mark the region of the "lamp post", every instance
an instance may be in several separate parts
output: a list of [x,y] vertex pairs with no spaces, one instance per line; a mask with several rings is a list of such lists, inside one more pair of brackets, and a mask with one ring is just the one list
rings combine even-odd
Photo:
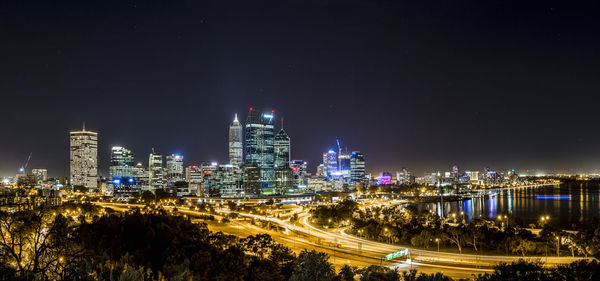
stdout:
[[557,242],[557,256],[559,256],[559,248],[560,244],[559,246],[560,240],[561,239],[557,236],[556,238]]
[[440,243],[439,238],[436,238],[435,240],[437,243],[437,251],[440,252],[440,246],[439,241]]

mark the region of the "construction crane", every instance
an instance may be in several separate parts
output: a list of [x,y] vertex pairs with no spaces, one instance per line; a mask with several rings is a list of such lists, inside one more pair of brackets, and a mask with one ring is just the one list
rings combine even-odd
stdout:
[[23,173],[21,174],[25,173],[25,171],[32,156],[32,152],[30,152],[30,153],[25,164],[19,169],[20,173]]

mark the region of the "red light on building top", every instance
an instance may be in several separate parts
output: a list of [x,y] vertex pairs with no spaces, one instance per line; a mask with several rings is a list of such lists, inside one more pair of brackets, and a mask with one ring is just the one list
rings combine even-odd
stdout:
[[272,110],[271,113],[275,113],[275,110]]
[[252,111],[253,111],[253,107],[250,107],[249,110]]

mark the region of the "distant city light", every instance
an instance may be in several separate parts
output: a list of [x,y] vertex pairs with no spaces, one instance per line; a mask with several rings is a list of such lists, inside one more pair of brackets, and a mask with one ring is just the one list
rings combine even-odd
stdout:
[[535,197],[537,198],[535,199],[540,199],[547,200],[545,199],[556,200],[571,200],[571,195],[539,195]]

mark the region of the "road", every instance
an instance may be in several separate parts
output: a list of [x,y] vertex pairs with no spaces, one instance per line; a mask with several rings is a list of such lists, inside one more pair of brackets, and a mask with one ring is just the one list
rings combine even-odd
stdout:
[[[409,248],[410,259],[398,259],[391,262],[384,261],[383,257],[390,253],[406,249],[405,247],[372,241],[347,234],[344,229],[322,230],[310,224],[310,215],[301,212],[300,207],[292,210],[292,212],[301,215],[299,221],[293,224],[288,221],[276,218],[253,214],[236,212],[239,216],[259,220],[267,221],[285,228],[284,233],[280,232],[264,229],[247,222],[233,220],[226,225],[220,224],[209,224],[209,229],[243,237],[263,233],[269,234],[274,240],[287,246],[297,253],[303,250],[315,250],[327,253],[331,257],[330,261],[338,268],[345,264],[361,267],[372,265],[383,265],[403,271],[413,268],[425,273],[443,273],[454,278],[466,278],[492,271],[493,266],[502,262],[510,263],[522,258],[515,256],[504,256],[476,255],[431,251]],[[568,263],[583,258],[561,257],[526,257],[526,259],[539,260],[551,265]],[[143,205],[135,204],[95,202],[95,204],[121,211],[135,207],[143,207]],[[205,213],[178,206],[179,213],[191,215],[201,215]],[[218,213],[231,213],[231,211],[219,208]]]

